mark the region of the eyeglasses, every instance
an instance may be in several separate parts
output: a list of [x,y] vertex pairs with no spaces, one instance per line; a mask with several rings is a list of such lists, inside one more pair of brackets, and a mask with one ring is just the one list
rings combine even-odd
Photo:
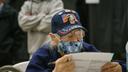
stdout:
[[77,41],[83,39],[83,38],[85,35],[84,31],[81,29],[77,29],[75,30],[74,30],[68,34],[62,37],[61,36],[61,40],[68,41]]

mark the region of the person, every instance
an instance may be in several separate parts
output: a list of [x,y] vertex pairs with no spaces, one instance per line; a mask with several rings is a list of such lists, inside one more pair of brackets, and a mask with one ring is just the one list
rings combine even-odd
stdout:
[[[19,54],[19,50],[20,50],[22,46],[22,41],[23,43],[22,38],[23,40],[22,35],[23,33],[21,29],[18,25],[18,14],[15,9],[14,9],[6,3],[4,2],[7,0],[0,0],[0,25],[1,23],[0,30],[0,35],[1,33],[0,38],[0,67],[5,65],[9,65],[17,63],[23,61],[27,60],[27,58],[25,58],[22,56],[20,55],[25,55],[20,53]],[[22,52],[22,53],[26,51],[25,50],[23,51]]]
[[[94,47],[94,46],[83,41],[83,37],[86,35],[87,29],[86,29],[81,25],[79,16],[76,11],[65,9],[59,12],[54,15],[51,22],[52,24],[52,33],[49,33],[49,35],[51,38],[51,40],[49,41],[40,48],[34,53],[32,58],[29,63],[27,67],[26,72],[74,72],[75,66],[75,65],[71,56],[70,53],[87,52],[99,52],[99,50]],[[120,61],[116,62],[111,62],[104,64],[101,68],[101,72],[125,72],[126,66],[125,61],[123,64],[123,61]]]
[[17,9],[15,10],[19,12],[21,8],[22,4],[23,6],[24,1],[27,1],[25,0],[6,0],[6,4],[7,3],[15,9]]
[[19,11],[19,16],[18,18],[20,27],[21,27],[23,31],[27,32],[28,38],[28,51],[30,56],[30,58],[32,54],[47,40],[47,36],[50,31],[51,27],[50,26],[50,22],[53,15],[57,12],[63,9],[63,2],[60,0],[27,0],[23,5],[20,12]]
[[[16,63],[24,61],[27,61],[29,59],[29,55],[27,49],[27,33],[23,31],[22,32],[21,30],[22,34],[20,34],[20,36],[22,39],[21,38],[22,42],[21,40],[21,45],[17,52],[20,59],[19,60],[14,63]],[[5,0],[6,4],[7,4],[12,7],[12,8],[16,10],[17,14],[19,12],[21,7],[25,0]],[[23,57],[23,55],[24,55],[24,56]]]

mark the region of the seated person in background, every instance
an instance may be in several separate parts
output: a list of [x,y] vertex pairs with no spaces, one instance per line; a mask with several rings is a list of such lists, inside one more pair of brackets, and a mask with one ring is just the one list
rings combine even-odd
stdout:
[[[87,30],[83,27],[81,25],[80,20],[78,15],[75,11],[71,10],[63,10],[57,13],[57,14],[53,16],[52,21],[52,33],[49,34],[50,38],[51,36],[51,41],[48,42],[40,48],[37,51],[33,56],[28,65],[26,72],[74,72],[75,66],[75,65],[70,55],[67,54],[71,53],[86,52],[98,52],[98,51],[93,45],[83,42],[83,37],[84,37]],[[126,72],[126,67],[124,62],[124,64],[119,62],[109,62],[102,66],[101,71],[102,72]],[[49,64],[53,62],[55,63],[53,64]]]

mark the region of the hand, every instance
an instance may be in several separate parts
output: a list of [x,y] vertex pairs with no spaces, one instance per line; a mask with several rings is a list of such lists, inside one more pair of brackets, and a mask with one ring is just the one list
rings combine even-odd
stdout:
[[101,69],[101,72],[122,72],[122,68],[120,64],[117,62],[111,62],[104,64]]
[[33,14],[30,12],[28,12],[24,15],[31,16]]
[[50,38],[51,36],[51,40],[50,45],[53,47],[57,46],[60,40],[60,37],[54,34],[50,33],[49,34]]
[[69,55],[64,55],[64,56],[56,60],[55,64],[55,68],[54,68],[53,72],[74,72],[75,66],[73,61],[72,60],[71,56]]

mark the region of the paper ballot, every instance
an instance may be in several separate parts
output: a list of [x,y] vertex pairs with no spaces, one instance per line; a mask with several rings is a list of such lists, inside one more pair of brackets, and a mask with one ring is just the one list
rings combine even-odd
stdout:
[[75,63],[75,68],[76,66],[75,71],[76,72],[101,72],[101,68],[105,63],[110,62],[113,56],[113,53],[109,53],[95,52],[84,52],[80,53],[75,53],[71,54]]

